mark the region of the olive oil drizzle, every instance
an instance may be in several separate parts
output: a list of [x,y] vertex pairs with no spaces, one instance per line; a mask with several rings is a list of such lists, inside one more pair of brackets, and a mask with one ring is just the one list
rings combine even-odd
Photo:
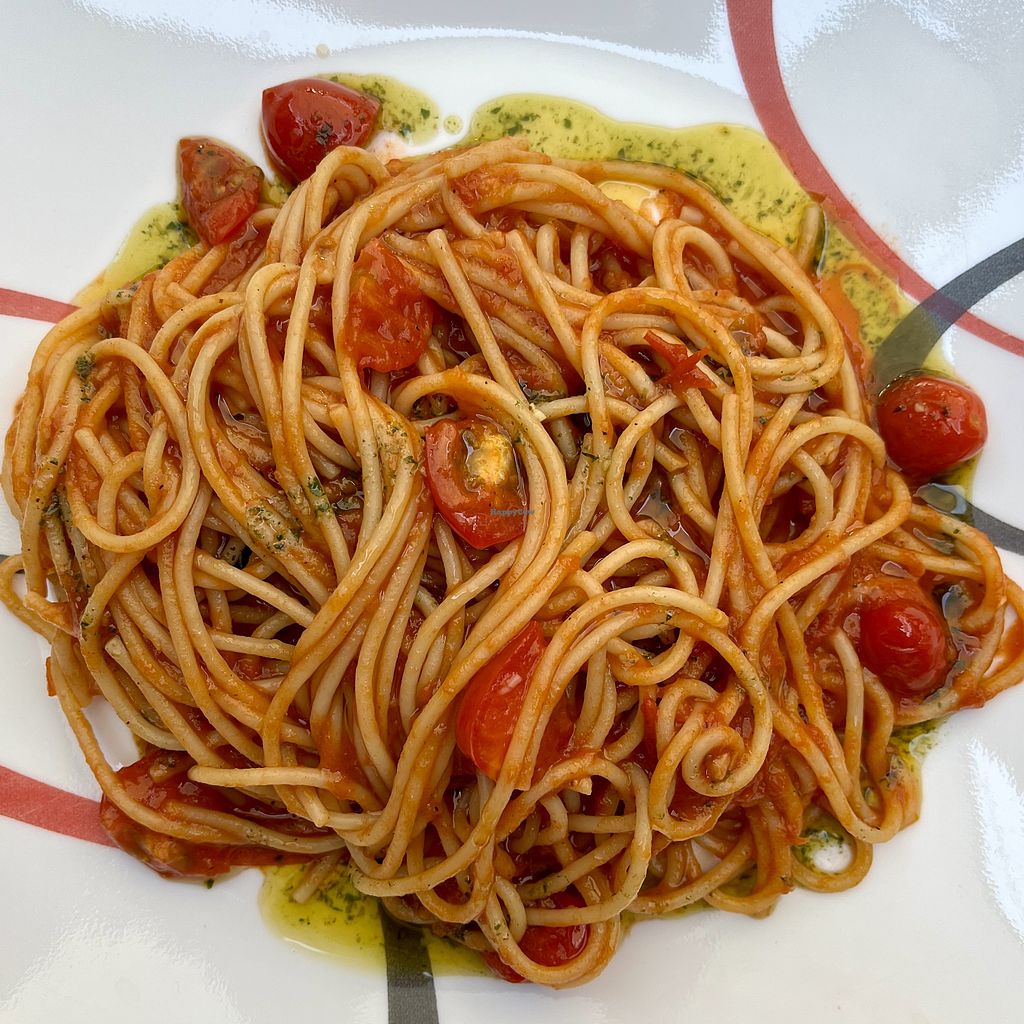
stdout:
[[133,226],[110,264],[73,298],[76,305],[86,305],[96,302],[108,293],[142,277],[145,273],[163,266],[196,243],[196,237],[185,217],[184,212],[176,202],[158,203],[146,210]]

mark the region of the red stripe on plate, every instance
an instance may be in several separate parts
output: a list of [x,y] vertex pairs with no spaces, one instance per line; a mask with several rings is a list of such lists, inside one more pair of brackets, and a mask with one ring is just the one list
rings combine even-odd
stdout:
[[0,815],[60,834],[106,846],[115,845],[99,824],[99,802],[49,785],[0,765]]
[[[788,97],[778,60],[772,12],[772,0],[727,0],[728,18],[736,56],[749,97],[767,136],[780,151],[804,187],[830,201],[844,226],[849,228],[859,245],[871,255],[878,265],[894,276],[901,288],[921,302],[937,290],[899,256],[865,221],[828,172],[801,129]],[[1024,341],[968,312],[957,322],[980,338],[1018,355],[1024,355]]]
[[77,310],[77,306],[40,296],[0,287],[0,315],[24,318],[56,323]]

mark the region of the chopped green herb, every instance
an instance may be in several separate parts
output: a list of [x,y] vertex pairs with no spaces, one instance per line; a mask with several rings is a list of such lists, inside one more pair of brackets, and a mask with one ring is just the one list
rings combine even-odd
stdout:
[[87,381],[95,365],[95,358],[91,353],[87,352],[81,355],[76,359],[75,366],[75,371],[78,376],[83,382]]

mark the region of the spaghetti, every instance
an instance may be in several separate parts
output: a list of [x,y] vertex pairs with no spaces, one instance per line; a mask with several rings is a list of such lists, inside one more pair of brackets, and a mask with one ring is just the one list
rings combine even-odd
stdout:
[[[749,229],[700,184],[663,166],[552,160],[508,139],[386,165],[359,148],[334,148],[280,208],[259,205],[233,240],[199,244],[135,284],[65,318],[40,345],[6,445],[3,487],[21,524],[22,552],[0,565],[0,596],[52,645],[46,676],[104,793],[103,822],[118,842],[164,874],[206,875],[240,864],[310,861],[295,898],[308,898],[343,860],[395,918],[446,933],[482,952],[501,975],[561,986],[587,981],[607,965],[621,938],[623,914],[658,915],[701,901],[726,910],[760,916],[795,884],[824,892],[849,888],[867,873],[874,848],[917,818],[920,781],[892,744],[893,729],[983,703],[1024,676],[1020,594],[983,534],[918,502],[871,425],[864,353],[842,333],[809,272],[820,226],[815,209],[791,252]],[[84,711],[94,697],[106,699],[139,740],[145,756],[118,772],[106,760]],[[850,865],[830,874],[797,855],[805,829],[829,817],[851,842]],[[611,179],[653,191],[640,213],[609,198],[597,185]],[[916,650],[889,658],[884,632],[907,624]]]

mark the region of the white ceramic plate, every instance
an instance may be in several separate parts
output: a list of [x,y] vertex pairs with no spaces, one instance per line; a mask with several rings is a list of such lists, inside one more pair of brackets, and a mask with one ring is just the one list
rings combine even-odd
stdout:
[[[1006,525],[1024,527],[1019,461],[1024,302],[1024,153],[1024,16],[1016,4],[863,0],[658,2],[576,5],[527,0],[492,10],[476,2],[392,3],[385,14],[371,0],[152,0],[5,0],[0,33],[3,240],[0,250],[0,310],[25,312],[19,292],[66,301],[108,261],[138,213],[174,193],[172,145],[183,134],[212,134],[258,155],[257,114],[261,88],[303,74],[342,70],[391,73],[431,94],[445,114],[468,115],[479,102],[509,91],[540,91],[584,100],[619,118],[671,125],[727,120],[764,128],[781,146],[805,184],[856,212],[879,260],[888,261],[917,300],[945,283],[976,316],[945,332],[944,353],[985,398],[993,431],[975,485],[975,503]],[[626,1021],[839,1018],[849,1021],[1012,1022],[1023,1017],[1019,980],[1024,969],[1024,688],[948,723],[924,765],[925,801],[922,821],[876,852],[875,865],[863,885],[837,897],[794,892],[763,922],[707,912],[636,926],[606,973],[582,989],[556,993],[480,977],[441,977],[403,1001],[396,988],[390,1009],[429,1021],[433,997],[440,1021]],[[25,777],[88,799],[99,795],[55,704],[44,694],[42,644],[5,614],[0,625],[5,664],[0,732],[0,963],[0,1020],[7,1022],[257,1022],[306,1019],[376,1022],[389,1018],[385,972],[359,971],[286,944],[264,927],[256,905],[260,874],[248,871],[213,888],[169,884],[117,851],[13,819],[28,816],[46,823],[50,801],[69,805],[47,788],[25,802]],[[0,418],[7,422],[44,323],[1,313]],[[17,548],[12,521],[0,522],[0,552]],[[1010,572],[1024,580],[1024,559],[1006,554]]]

